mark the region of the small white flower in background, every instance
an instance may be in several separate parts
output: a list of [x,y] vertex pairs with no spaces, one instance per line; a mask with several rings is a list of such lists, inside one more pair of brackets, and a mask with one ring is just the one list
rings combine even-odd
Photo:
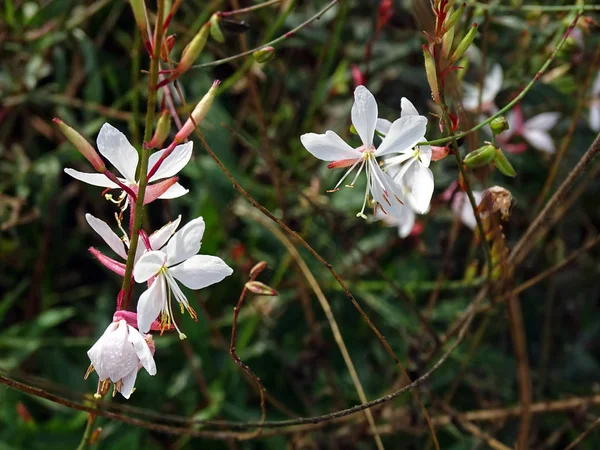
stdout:
[[179,281],[190,289],[197,290],[221,281],[226,277],[232,274],[233,270],[221,259],[215,256],[197,254],[200,249],[205,226],[203,219],[200,217],[191,221],[171,237],[165,247],[166,238],[160,246],[152,244],[153,251],[148,251],[141,256],[134,268],[133,274],[136,282],[141,283],[149,281],[153,284],[140,296],[137,307],[138,328],[143,332],[148,332],[153,321],[160,315],[160,321],[167,326],[173,325],[177,330],[181,339],[186,337],[179,329],[174,321],[171,300],[171,292],[179,304],[182,312],[187,309],[192,318],[196,319],[196,314],[176,281]]
[[366,191],[362,209],[356,216],[366,218],[364,212],[367,202],[371,203],[371,198],[375,213],[380,209],[386,214],[401,216],[404,210],[402,189],[379,166],[378,158],[413,147],[424,138],[427,120],[425,117],[417,116],[402,117],[391,124],[389,132],[376,149],[373,143],[378,117],[378,108],[375,99],[366,87],[361,85],[356,88],[354,94],[354,102],[351,113],[352,122],[363,144],[355,149],[345,142],[333,131],[328,131],[324,134],[307,133],[301,136],[301,141],[304,146],[313,156],[325,161],[331,161],[328,168],[350,167],[337,184],[333,190],[337,190],[344,180],[358,167],[358,171],[348,186],[352,188],[364,167],[367,177]]
[[414,211],[410,207],[406,207],[403,211],[404,211],[402,217],[397,217],[385,214],[379,210],[374,216],[375,220],[380,220],[390,227],[396,227],[399,238],[405,238],[410,235],[413,229],[415,222],[416,216]]
[[[476,219],[470,202],[467,194],[463,191],[459,191],[454,196],[451,206],[452,211],[459,216],[462,223],[472,230],[476,229]],[[482,193],[478,191],[472,191],[477,205],[479,205],[482,199]]]
[[[501,143],[507,141],[513,136],[520,136],[533,147],[539,150],[549,153],[554,153],[556,149],[554,142],[550,134],[550,130],[552,130],[557,123],[560,117],[560,113],[556,112],[547,112],[534,116],[525,122],[521,109],[518,105],[508,114],[507,119],[510,128],[501,135]],[[508,146],[506,150],[512,153],[519,153],[520,148],[517,149],[518,143],[514,151]]]
[[[429,167],[432,155],[432,150],[430,146],[416,146],[402,148],[398,146],[389,153],[398,155],[386,159],[384,166],[392,178],[401,186],[404,197],[412,210],[423,215],[429,208],[434,189],[434,181],[433,174]],[[412,117],[421,117],[426,120],[425,116],[420,116],[413,104],[407,98],[401,98],[401,118]],[[378,119],[377,126],[377,131],[387,136],[392,125],[387,119]],[[423,134],[419,141],[425,139]]]
[[144,336],[133,327],[127,324],[124,319],[111,323],[103,334],[87,353],[91,364],[85,376],[86,380],[92,371],[96,371],[99,377],[99,385],[108,381],[112,382],[114,386],[113,397],[116,392],[120,392],[128,400],[133,391],[138,371],[143,366],[151,376],[156,375],[156,367],[153,355],[153,348],[152,337],[148,335]]
[[[138,183],[135,177],[139,159],[138,152],[129,142],[124,134],[106,122],[98,133],[97,146],[100,154],[110,162],[123,177],[116,177],[124,184],[130,187],[137,193]],[[193,145],[191,141],[185,144],[178,145],[173,151],[162,163],[160,167],[148,182],[153,182],[175,176],[188,163],[192,154]],[[69,168],[64,168],[65,173],[80,181],[96,186],[121,190],[119,186],[102,173],[85,173]],[[178,183],[175,183],[157,198],[161,199],[173,199],[184,195],[189,191]],[[161,150],[152,154],[149,159],[148,172],[154,165],[165,151]],[[126,194],[122,191],[116,202],[120,204],[122,200],[126,200],[122,209],[127,209],[128,201]],[[145,203],[151,202],[150,192],[153,185],[149,184]],[[113,198],[107,195],[107,199]]]
[[[481,112],[490,113],[495,113],[498,109],[495,103],[495,98],[502,88],[503,78],[503,72],[501,66],[498,64],[494,64],[491,71],[485,76],[481,94]],[[463,108],[468,111],[477,111],[479,103],[479,87],[464,82]]]
[[591,95],[592,99],[589,108],[589,124],[591,129],[596,132],[600,132],[600,71],[595,80],[591,91]]

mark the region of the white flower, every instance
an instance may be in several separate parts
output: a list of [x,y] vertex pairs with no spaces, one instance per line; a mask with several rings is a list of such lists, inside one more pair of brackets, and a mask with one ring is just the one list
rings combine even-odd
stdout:
[[[495,64],[489,74],[485,75],[481,96],[481,112],[485,112],[492,113],[498,110],[494,102],[495,98],[502,88],[503,78],[503,72],[501,67],[499,64]],[[479,101],[479,87],[464,82],[464,89],[463,106],[466,111],[475,111],[478,109]]]
[[554,153],[556,149],[554,142],[549,132],[554,128],[560,117],[560,113],[556,112],[546,112],[535,116],[524,122],[520,108],[517,107],[509,113],[507,120],[509,124],[509,128],[504,134],[503,139],[508,140],[511,136],[515,135],[523,137],[530,145],[539,150],[550,153]]
[[[463,191],[458,191],[455,195],[452,201],[451,208],[453,212],[459,216],[462,223],[471,229],[474,230],[476,226],[476,219],[470,202],[467,194]],[[479,205],[482,199],[482,193],[478,191],[472,191],[477,205]]]
[[[138,182],[136,178],[136,174],[139,158],[137,151],[129,142],[124,134],[106,122],[98,134],[97,142],[98,150],[116,169],[123,176],[118,178],[122,183],[131,187],[137,194]],[[193,144],[190,140],[187,144],[178,145],[164,161],[148,182],[152,182],[171,177],[177,174],[189,161],[192,154]],[[121,188],[102,173],[85,173],[69,168],[64,168],[65,173],[79,180],[92,185],[113,189]],[[164,199],[173,199],[184,195],[189,191],[176,182],[157,198]],[[166,150],[164,149],[152,154],[149,159],[148,172]],[[127,196],[122,192],[117,203],[121,202]],[[127,207],[128,199],[126,199],[123,209]]]
[[402,217],[397,217],[389,215],[384,214],[378,210],[375,216],[375,220],[380,220],[384,222],[387,226],[392,227],[397,227],[397,233],[400,238],[405,238],[410,235],[413,229],[415,222],[416,216],[414,211],[409,207],[405,207],[403,211]]
[[353,187],[356,180],[364,168],[367,178],[365,197],[362,209],[356,216],[366,218],[364,211],[367,203],[371,198],[375,212],[380,208],[386,214],[397,216],[403,214],[403,204],[401,188],[386,174],[382,170],[377,159],[395,152],[414,147],[424,137],[427,119],[419,116],[412,116],[402,117],[391,124],[390,129],[378,148],[374,147],[373,142],[378,116],[378,108],[374,97],[365,86],[358,86],[354,93],[354,102],[351,113],[352,122],[363,144],[357,148],[353,148],[345,142],[333,131],[328,131],[324,134],[307,133],[301,136],[301,141],[305,148],[314,156],[325,161],[332,161],[329,168],[350,166],[333,190],[337,190],[346,177],[358,166],[358,170],[349,186]]
[[592,130],[596,132],[600,132],[600,71],[595,80],[591,91],[591,95],[592,99],[589,108],[589,123]]
[[[391,177],[401,186],[403,195],[411,209],[418,213],[423,214],[428,210],[434,189],[434,178],[429,166],[431,161],[432,151],[430,145],[418,146],[414,147],[396,148],[390,153],[399,153],[395,156],[385,160],[385,166]],[[425,116],[420,116],[413,104],[407,98],[401,98],[401,118],[414,117],[422,117],[426,120]],[[391,129],[392,124],[384,119],[378,119],[377,126],[377,131],[387,136]],[[424,139],[424,134],[419,140]]]
[[168,326],[172,323],[179,333],[181,339],[186,338],[174,322],[171,301],[171,292],[179,303],[182,311],[186,308],[194,320],[197,316],[178,284],[177,280],[189,288],[194,290],[201,289],[221,281],[226,277],[232,274],[233,270],[220,258],[208,255],[196,255],[200,249],[205,226],[203,219],[200,217],[190,222],[172,236],[165,247],[163,241],[161,246],[152,244],[153,251],[148,251],[141,256],[134,268],[133,274],[136,282],[141,283],[153,279],[152,285],[140,296],[137,307],[138,327],[142,332],[148,332],[153,321],[161,314],[161,323]]
[[85,378],[95,369],[99,377],[100,383],[104,383],[107,379],[114,384],[114,389],[128,399],[133,391],[138,370],[143,366],[151,376],[156,375],[156,367],[153,357],[153,353],[146,339],[151,340],[151,336],[144,336],[133,327],[127,324],[124,319],[111,323],[103,334],[87,353],[91,363]]

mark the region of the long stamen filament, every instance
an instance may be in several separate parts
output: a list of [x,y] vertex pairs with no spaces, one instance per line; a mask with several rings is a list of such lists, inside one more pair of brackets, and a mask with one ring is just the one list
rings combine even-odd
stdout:
[[354,169],[358,163],[359,164],[362,160],[364,163],[363,159],[360,159],[354,163],[346,172],[333,189],[332,192],[337,190],[341,184]]

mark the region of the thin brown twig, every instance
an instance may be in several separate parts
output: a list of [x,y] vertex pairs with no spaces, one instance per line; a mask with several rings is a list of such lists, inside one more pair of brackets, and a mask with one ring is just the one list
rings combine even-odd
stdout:
[[484,442],[490,447],[495,450],[512,450],[512,449],[479,428],[468,420],[461,416],[455,411],[447,405],[443,405],[443,409],[447,411],[451,417],[459,423],[461,427],[470,433]]
[[573,449],[588,435],[599,425],[600,425],[600,417],[598,417],[591,425],[563,450],[571,450]]

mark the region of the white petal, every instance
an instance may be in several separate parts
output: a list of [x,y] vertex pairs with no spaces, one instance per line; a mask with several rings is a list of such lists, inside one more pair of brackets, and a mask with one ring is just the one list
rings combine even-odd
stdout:
[[339,160],[361,158],[361,152],[351,147],[333,131],[328,130],[325,134],[307,133],[302,135],[300,138],[303,145],[312,155],[319,159],[326,161],[335,161]]
[[[191,140],[190,142],[176,146],[169,156],[162,162],[159,168],[149,181],[154,181],[173,176],[180,172],[191,159],[193,147],[193,143]],[[165,152],[167,149],[163,149],[152,154],[149,159],[148,167],[148,171],[150,171],[154,165]]]
[[391,153],[401,153],[411,149],[419,142],[423,140],[425,135],[427,120],[424,116],[407,116],[398,119],[393,122],[389,132],[379,146],[375,153],[376,157]]
[[129,142],[124,134],[108,123],[105,123],[100,130],[97,140],[98,151],[131,183],[135,183],[135,174],[137,167],[139,158],[136,150]]
[[497,95],[500,91],[502,87],[503,79],[503,73],[502,68],[499,64],[495,64],[489,74],[485,77],[483,90],[482,97],[482,104],[492,103]]
[[134,328],[135,327],[128,326],[129,332],[128,338],[130,343],[133,344],[134,349],[142,365],[151,376],[154,376],[156,373],[156,365],[151,351],[146,341],[139,331]]
[[378,116],[378,108],[374,97],[365,86],[359,85],[354,92],[354,102],[351,113],[352,122],[366,149],[371,149]]
[[414,226],[416,216],[412,209],[407,207],[408,208],[404,208],[405,213],[403,220],[401,220],[397,227],[398,235],[401,239],[409,236]]
[[69,168],[65,168],[64,171],[65,173],[78,180],[94,186],[104,187],[109,188],[120,188],[117,184],[108,179],[104,174],[98,173],[86,173],[82,172]]
[[424,167],[429,167],[430,163],[431,163],[432,151],[431,147],[427,145],[423,146],[419,146],[419,159]]
[[376,130],[380,133],[384,135],[387,135],[389,131],[392,124],[389,120],[380,118],[378,118],[376,124]]
[[128,258],[127,257],[127,253],[125,251],[123,242],[111,229],[108,224],[101,220],[95,217],[88,213],[85,217],[88,223],[96,233],[100,235],[105,242],[109,245],[112,250],[124,259]]
[[160,250],[165,244],[179,226],[181,219],[181,215],[179,215],[176,220],[168,223],[161,228],[150,235],[149,238],[150,243],[153,250]]
[[600,101],[595,102],[597,103],[591,105],[590,107],[589,114],[589,119],[590,127],[593,131],[598,132],[600,132]]
[[97,368],[96,370],[100,379],[100,380],[104,380],[109,376],[103,370],[104,367],[100,365],[100,359],[102,356],[102,352],[104,348],[104,344],[108,341],[108,336],[116,330],[118,326],[118,322],[111,322],[108,326],[103,334],[94,344],[88,351],[87,354],[92,364],[92,365],[100,367],[100,373]]
[[161,273],[154,281],[154,282],[147,290],[143,292],[139,298],[137,306],[137,319],[138,329],[143,333],[147,333],[150,329],[152,322],[156,320],[161,311],[165,309],[167,300],[166,284],[164,275]]
[[407,207],[403,203],[405,200],[400,186],[387,174],[383,172],[377,163],[372,163],[370,166],[372,183],[371,188],[371,193],[374,200],[386,213],[398,218],[403,216],[404,212],[403,209]]
[[166,248],[167,260],[167,265],[169,267],[187,259],[197,254],[201,246],[201,242],[205,228],[204,218],[200,217],[191,221],[173,235],[173,236],[169,241]]
[[427,212],[434,190],[434,182],[433,175],[430,169],[421,164],[417,161],[407,170],[402,179],[402,183],[406,187],[407,191],[405,195],[412,209],[419,214],[423,214]]
[[599,71],[594,82],[591,93],[592,93],[592,96],[598,96],[596,95],[600,94],[600,71]]
[[527,129],[537,129],[545,131],[549,131],[555,126],[558,121],[560,117],[560,113],[556,112],[546,112],[535,116],[525,122],[524,127]]
[[171,186],[168,190],[157,198],[162,199],[171,199],[178,198],[188,193],[190,191],[189,190],[185,188],[180,184],[176,182],[176,183]]
[[129,399],[133,391],[138,371],[137,366],[136,369],[132,370],[129,374],[122,378],[122,384],[121,388],[119,392],[124,398]]
[[477,109],[479,101],[479,89],[471,84],[465,83],[463,85],[464,90],[462,104],[464,109],[468,111],[473,111]]
[[401,103],[401,117],[412,116],[419,116],[419,114],[417,110],[414,106],[407,98],[403,97],[402,96]]
[[133,270],[134,280],[139,283],[145,282],[153,276],[157,275],[165,263],[166,261],[166,254],[161,251],[150,251],[143,254],[138,261]]
[[118,381],[135,369],[137,369],[138,359],[132,346],[127,339],[127,325],[125,320],[120,320],[115,328],[101,337],[98,343],[100,343],[99,350],[93,347],[88,352],[91,361],[101,380],[109,379],[114,382]]
[[551,153],[555,153],[555,146],[552,138],[548,132],[538,129],[531,129],[525,128],[522,133],[527,142],[534,147],[539,150]]
[[195,290],[203,288],[219,282],[234,272],[222,259],[215,256],[207,255],[196,255],[178,265],[169,269],[169,273],[175,278],[183,283],[187,287]]
[[[476,226],[476,219],[471,205],[468,197],[466,193],[461,191],[455,194],[451,207],[454,213],[458,214],[463,224],[469,228],[474,230]],[[475,199],[477,206],[481,201],[482,196],[481,192],[473,191],[473,195]]]

